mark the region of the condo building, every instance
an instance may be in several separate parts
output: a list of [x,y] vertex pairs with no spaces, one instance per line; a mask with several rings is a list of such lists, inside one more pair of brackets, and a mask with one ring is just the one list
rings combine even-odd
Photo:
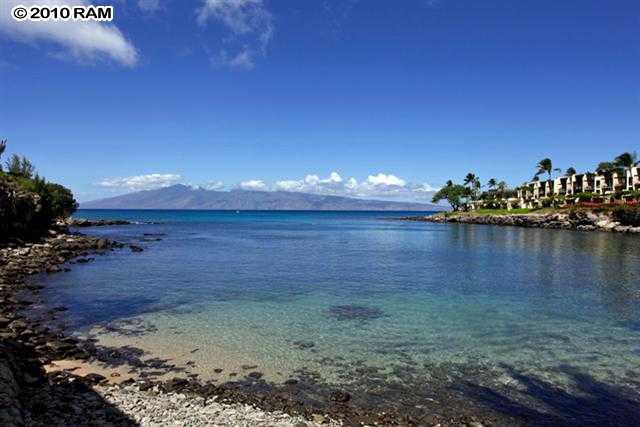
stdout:
[[620,172],[600,173],[584,173],[565,176],[550,180],[529,182],[518,189],[518,196],[520,207],[536,207],[541,205],[541,200],[547,198],[554,196],[563,196],[567,197],[574,196],[580,193],[593,193],[605,197],[620,193],[631,191],[640,191],[640,167],[636,166]]

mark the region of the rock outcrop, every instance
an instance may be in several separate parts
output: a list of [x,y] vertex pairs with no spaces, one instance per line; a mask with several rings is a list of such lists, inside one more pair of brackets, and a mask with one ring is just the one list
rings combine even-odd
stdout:
[[10,239],[20,239],[27,238],[31,235],[37,221],[37,217],[42,208],[39,197],[37,194],[23,190],[17,185],[7,180],[0,179],[0,242],[6,241]]
[[442,223],[481,224],[489,225],[512,226],[534,228],[576,230],[585,231],[601,231],[640,234],[640,227],[635,227],[623,225],[618,222],[607,212],[598,213],[587,210],[574,210],[574,211],[543,214],[518,214],[492,215],[468,213],[463,213],[451,215],[438,214],[433,216],[411,217],[402,218],[403,220]]
[[125,220],[110,220],[108,219],[92,220],[80,218],[70,218],[65,221],[65,225],[72,227],[84,228],[85,227],[108,226],[119,225],[128,225],[132,222]]

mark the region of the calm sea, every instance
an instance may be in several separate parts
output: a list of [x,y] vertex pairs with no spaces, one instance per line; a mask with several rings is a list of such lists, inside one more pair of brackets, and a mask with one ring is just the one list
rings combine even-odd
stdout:
[[410,213],[336,212],[239,212],[191,211],[80,210],[76,217],[122,219],[144,222],[136,225],[82,229],[89,233],[144,246],[144,252],[117,251],[66,273],[50,276],[46,296],[51,303],[66,305],[73,328],[82,333],[93,332],[105,343],[127,343],[180,363],[191,363],[190,371],[222,382],[231,372],[243,376],[242,364],[256,366],[269,382],[311,373],[324,382],[370,393],[379,400],[400,398],[404,392],[417,394],[428,383],[459,390],[472,402],[544,422],[592,422],[601,413],[618,420],[638,415],[635,398],[640,387],[640,240],[638,236],[470,225],[416,223],[391,220]]

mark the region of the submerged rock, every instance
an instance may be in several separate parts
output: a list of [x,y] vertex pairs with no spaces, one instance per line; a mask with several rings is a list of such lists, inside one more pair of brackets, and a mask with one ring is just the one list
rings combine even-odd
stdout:
[[311,341],[294,341],[293,344],[295,347],[301,350],[309,349],[314,347],[315,345],[315,343]]
[[370,320],[380,318],[385,316],[385,314],[381,309],[360,305],[351,304],[349,305],[337,305],[329,307],[327,311],[327,316],[340,321],[349,320]]
[[80,219],[82,218],[75,219],[71,218],[66,221],[66,225],[74,227],[89,227],[100,226],[123,225],[127,225],[132,223],[130,221],[122,220],[107,220],[109,219],[102,220],[98,220]]

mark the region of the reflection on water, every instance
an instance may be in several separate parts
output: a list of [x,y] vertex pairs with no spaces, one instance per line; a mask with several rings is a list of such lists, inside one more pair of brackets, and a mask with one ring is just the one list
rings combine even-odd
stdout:
[[[468,387],[451,395],[473,397],[480,404],[499,412],[508,407],[542,423],[557,409],[543,407],[550,402],[539,402],[534,408],[524,396],[526,390],[578,407],[580,403],[598,406],[597,399],[639,389],[636,379],[640,372],[640,281],[640,254],[637,236],[468,225],[407,223],[385,220],[386,213],[256,213],[118,211],[106,213],[83,212],[79,215],[158,221],[162,223],[94,229],[90,232],[143,245],[147,249],[139,254],[118,252],[64,274],[51,276],[47,296],[52,304],[66,304],[76,329],[87,330],[124,321],[149,325],[142,334],[119,334],[116,327],[102,336],[103,341],[123,342],[158,352],[189,365],[191,370],[220,380],[231,372],[242,374],[241,364],[256,364],[268,379],[283,380],[294,374],[319,374],[323,382],[349,383],[375,400],[389,402],[417,387],[468,383]],[[574,388],[583,389],[588,377],[595,400],[580,400],[570,394]],[[163,234],[161,241],[143,241],[143,233]],[[628,412],[625,405],[616,414]]]

